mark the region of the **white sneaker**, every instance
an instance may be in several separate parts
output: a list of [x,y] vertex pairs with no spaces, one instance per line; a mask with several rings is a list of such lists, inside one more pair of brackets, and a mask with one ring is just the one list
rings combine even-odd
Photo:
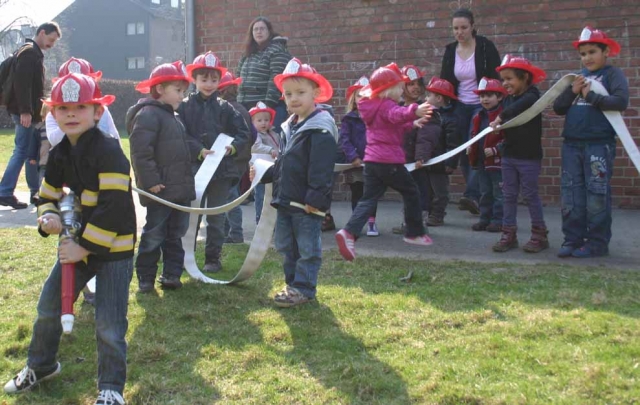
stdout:
[[355,249],[355,238],[349,232],[344,229],[342,229],[334,235],[339,249],[339,251],[343,258],[348,261],[352,261],[356,258]]
[[95,403],[95,405],[125,405],[125,401],[121,394],[116,391],[112,390],[101,390]]
[[429,236],[425,234],[425,235],[414,237],[405,237],[404,236],[403,241],[409,244],[424,246],[429,246],[433,244],[432,240]]
[[368,225],[368,229],[366,235],[370,237],[375,237],[380,235],[376,224],[375,222],[369,222]]
[[12,394],[23,392],[29,390],[41,382],[52,378],[61,373],[61,364],[58,362],[55,369],[45,375],[37,376],[35,371],[27,365],[11,380],[5,384],[4,389],[5,393]]

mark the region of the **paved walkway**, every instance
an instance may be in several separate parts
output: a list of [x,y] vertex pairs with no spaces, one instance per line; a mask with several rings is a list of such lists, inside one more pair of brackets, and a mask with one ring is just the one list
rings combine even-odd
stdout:
[[[478,219],[467,212],[459,211],[454,204],[449,207],[444,227],[430,227],[430,233],[435,243],[430,247],[418,247],[404,243],[400,235],[392,235],[391,228],[399,225],[401,218],[400,214],[401,206],[400,202],[380,202],[378,209],[378,223],[381,233],[379,237],[363,237],[356,243],[357,255],[362,256],[378,256],[423,259],[476,261],[480,262],[541,263],[559,263],[578,266],[600,266],[640,270],[640,210],[613,210],[613,236],[608,257],[592,259],[560,259],[556,257],[556,252],[562,241],[559,207],[549,207],[544,209],[545,219],[550,230],[549,238],[552,248],[537,254],[528,254],[519,249],[500,254],[491,251],[491,247],[498,239],[500,235],[484,232],[474,232],[469,228]],[[31,226],[35,225],[35,208],[31,206],[24,210],[13,210],[0,206],[0,228]],[[349,202],[336,202],[331,209],[338,227],[347,223],[351,211]],[[529,238],[529,225],[527,208],[519,205],[518,220],[520,227],[518,234],[522,246]],[[254,205],[243,206],[245,240],[250,241],[255,228],[252,219],[254,215]],[[323,249],[336,249],[333,232],[323,233]],[[145,209],[137,205],[139,231],[144,223]],[[18,197],[23,201],[27,201],[28,193],[18,193]]]

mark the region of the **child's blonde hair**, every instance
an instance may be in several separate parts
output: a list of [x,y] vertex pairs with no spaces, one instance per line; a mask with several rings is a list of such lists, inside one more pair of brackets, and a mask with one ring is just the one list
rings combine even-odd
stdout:
[[395,100],[399,100],[403,94],[404,92],[404,82],[399,82],[399,83],[393,86],[392,87],[381,92],[376,96],[379,98],[390,98]]
[[359,91],[360,90],[355,90],[351,95],[348,101],[347,108],[347,112],[357,111],[357,106],[356,97]]

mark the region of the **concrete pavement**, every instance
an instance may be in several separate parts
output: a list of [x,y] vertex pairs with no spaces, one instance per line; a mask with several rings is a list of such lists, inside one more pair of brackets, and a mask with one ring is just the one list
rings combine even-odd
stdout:
[[[491,251],[491,247],[499,238],[499,234],[472,231],[471,226],[478,218],[469,213],[458,210],[456,205],[449,205],[444,227],[431,227],[429,231],[435,243],[429,247],[418,247],[404,243],[401,236],[392,234],[391,229],[401,223],[401,203],[393,201],[382,201],[378,208],[378,225],[381,233],[379,237],[361,237],[356,244],[357,256],[377,256],[437,260],[457,260],[498,263],[503,262],[528,264],[545,263],[559,263],[568,265],[613,267],[640,270],[640,210],[613,210],[613,235],[610,247],[610,255],[602,258],[588,259],[558,259],[556,253],[562,242],[560,210],[557,206],[544,208],[545,219],[550,231],[549,236],[551,248],[537,254],[529,254],[519,249],[500,254]],[[35,225],[35,208],[31,206],[24,210],[12,210],[6,207],[0,207],[0,228],[31,226]],[[338,227],[346,224],[351,213],[350,202],[335,202],[331,209]],[[529,218],[526,206],[518,206],[519,238],[522,246],[529,239]],[[255,214],[253,204],[242,207],[243,212],[245,241],[251,240],[255,227],[253,219]],[[325,232],[323,236],[323,249],[337,249],[332,232]],[[145,209],[137,204],[138,226],[140,231],[144,223]],[[16,193],[21,201],[27,201],[29,193]]]

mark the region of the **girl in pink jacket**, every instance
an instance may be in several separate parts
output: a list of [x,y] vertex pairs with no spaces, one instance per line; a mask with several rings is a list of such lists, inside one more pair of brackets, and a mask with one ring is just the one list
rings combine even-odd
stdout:
[[407,243],[426,246],[433,244],[431,238],[427,235],[423,224],[419,193],[416,184],[404,165],[405,157],[403,146],[404,133],[410,131],[413,126],[420,127],[427,122],[432,109],[426,102],[420,105],[414,104],[405,107],[397,105],[404,91],[404,84],[410,79],[403,75],[395,62],[374,71],[368,83],[359,93],[364,97],[357,103],[361,118],[365,122],[367,143],[364,159],[364,193],[346,226],[335,235],[339,250],[345,260],[350,261],[355,260],[355,240],[374,211],[378,201],[384,194],[388,186],[402,194],[405,207],[404,212],[406,226],[404,240]]

